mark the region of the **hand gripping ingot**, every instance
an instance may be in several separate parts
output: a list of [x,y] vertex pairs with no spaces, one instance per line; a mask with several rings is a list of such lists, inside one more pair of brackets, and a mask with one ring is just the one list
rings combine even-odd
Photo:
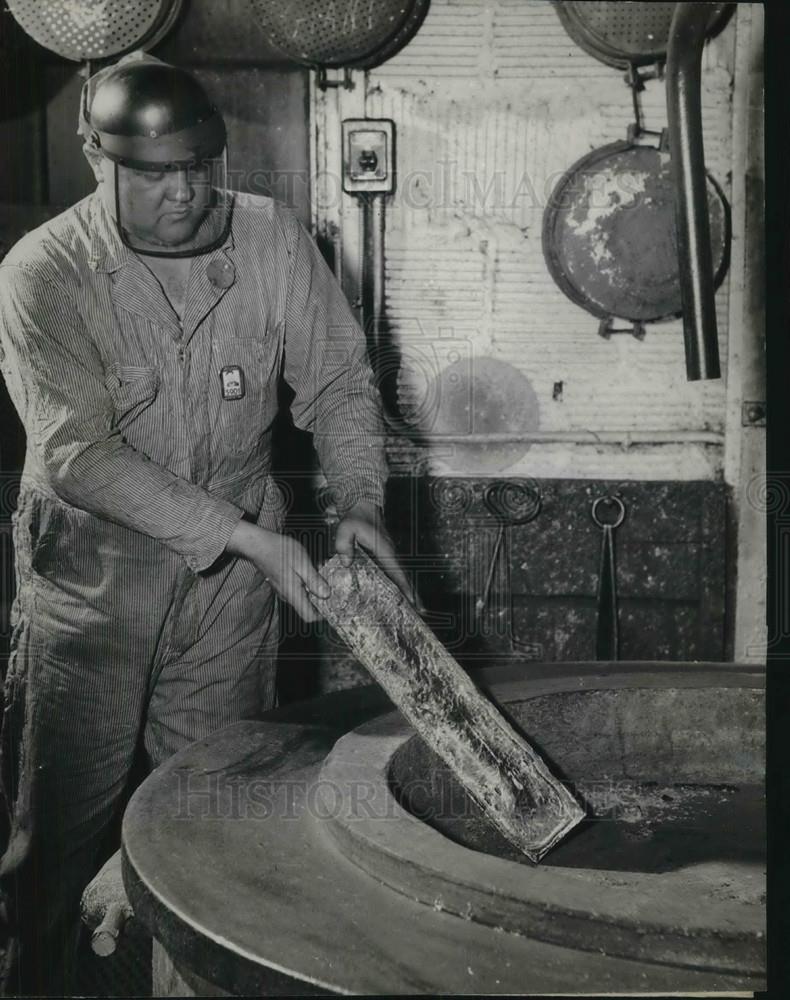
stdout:
[[475,686],[461,666],[453,659],[395,586],[359,549],[350,568],[344,568],[335,555],[320,570],[332,589],[328,599],[313,599],[317,607],[420,735],[454,773],[501,833],[535,863],[584,817],[584,812],[568,789],[552,775],[539,755],[518,735],[494,705]]

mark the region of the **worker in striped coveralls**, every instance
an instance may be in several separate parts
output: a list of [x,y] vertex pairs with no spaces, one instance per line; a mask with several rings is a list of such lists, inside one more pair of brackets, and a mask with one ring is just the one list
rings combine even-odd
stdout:
[[27,452],[15,525],[17,588],[12,654],[6,679],[1,771],[8,813],[1,872],[7,932],[6,991],[52,994],[69,989],[80,893],[93,874],[140,744],[151,766],[221,726],[256,716],[273,705],[278,594],[308,620],[317,618],[309,595],[326,596],[326,585],[299,542],[281,534],[283,508],[269,475],[271,435],[281,376],[294,392],[291,410],[296,427],[310,431],[340,517],[335,548],[351,558],[355,541],[374,553],[408,592],[381,520],[385,470],[380,402],[366,357],[364,337],[313,240],[289,210],[267,198],[226,193],[226,134],[222,117],[190,74],[138,53],[97,74],[85,85],[80,119],[85,152],[98,180],[96,192],[18,242],[0,266],[0,350],[4,378],[27,433]]

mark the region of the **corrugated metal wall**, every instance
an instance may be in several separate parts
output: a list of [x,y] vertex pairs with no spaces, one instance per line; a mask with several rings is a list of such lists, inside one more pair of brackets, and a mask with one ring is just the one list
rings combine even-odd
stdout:
[[[450,383],[436,377],[453,362],[462,380],[459,390],[478,393],[461,416],[472,420],[457,430],[515,430],[520,422],[506,413],[492,413],[497,387],[485,402],[486,379],[479,361],[490,356],[513,367],[505,387],[517,393],[526,378],[538,399],[538,418],[524,428],[587,438],[587,443],[540,443],[508,449],[497,464],[483,448],[433,447],[430,464],[437,473],[472,474],[506,470],[509,476],[659,479],[716,479],[721,473],[724,424],[724,381],[687,383],[680,321],[651,324],[642,343],[627,334],[605,340],[597,335],[598,320],[569,301],[552,282],[541,252],[541,222],[548,195],[567,167],[590,150],[623,138],[633,117],[631,96],[622,72],[599,63],[570,41],[550,3],[540,0],[434,0],[421,30],[402,52],[382,66],[356,78],[355,90],[314,91],[314,150],[319,196],[314,207],[318,232],[341,244],[345,287],[353,299],[358,280],[360,210],[354,199],[340,193],[339,119],[359,116],[393,118],[397,131],[397,192],[388,202],[386,226],[386,305],[390,334],[401,355],[400,401],[406,412],[420,412],[423,430],[435,429],[437,411],[442,431],[450,430],[441,397]],[[707,46],[703,67],[703,108],[707,167],[728,194],[731,168],[731,104],[735,19]],[[666,126],[664,81],[650,80],[642,96],[646,128]],[[727,360],[728,280],[717,293],[721,356]],[[629,437],[680,437],[679,443],[629,444]],[[595,441],[619,431],[625,443]]]

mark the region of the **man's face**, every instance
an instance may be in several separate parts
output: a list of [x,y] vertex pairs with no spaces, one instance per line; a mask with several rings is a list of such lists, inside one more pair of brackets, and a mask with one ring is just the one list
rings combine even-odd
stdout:
[[[118,196],[121,224],[133,243],[150,248],[176,248],[189,246],[211,205],[213,172],[211,163],[175,171],[141,171],[118,165]],[[102,162],[105,201],[115,216],[115,164],[105,157]]]

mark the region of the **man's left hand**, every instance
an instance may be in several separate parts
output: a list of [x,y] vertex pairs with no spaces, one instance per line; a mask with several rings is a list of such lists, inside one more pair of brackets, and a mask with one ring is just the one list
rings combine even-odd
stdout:
[[397,585],[417,611],[421,613],[425,611],[414,589],[409,582],[399,564],[393,543],[385,527],[381,510],[372,501],[358,501],[341,520],[336,531],[335,548],[344,566],[350,566],[353,560],[355,543],[370,553],[390,579]]

